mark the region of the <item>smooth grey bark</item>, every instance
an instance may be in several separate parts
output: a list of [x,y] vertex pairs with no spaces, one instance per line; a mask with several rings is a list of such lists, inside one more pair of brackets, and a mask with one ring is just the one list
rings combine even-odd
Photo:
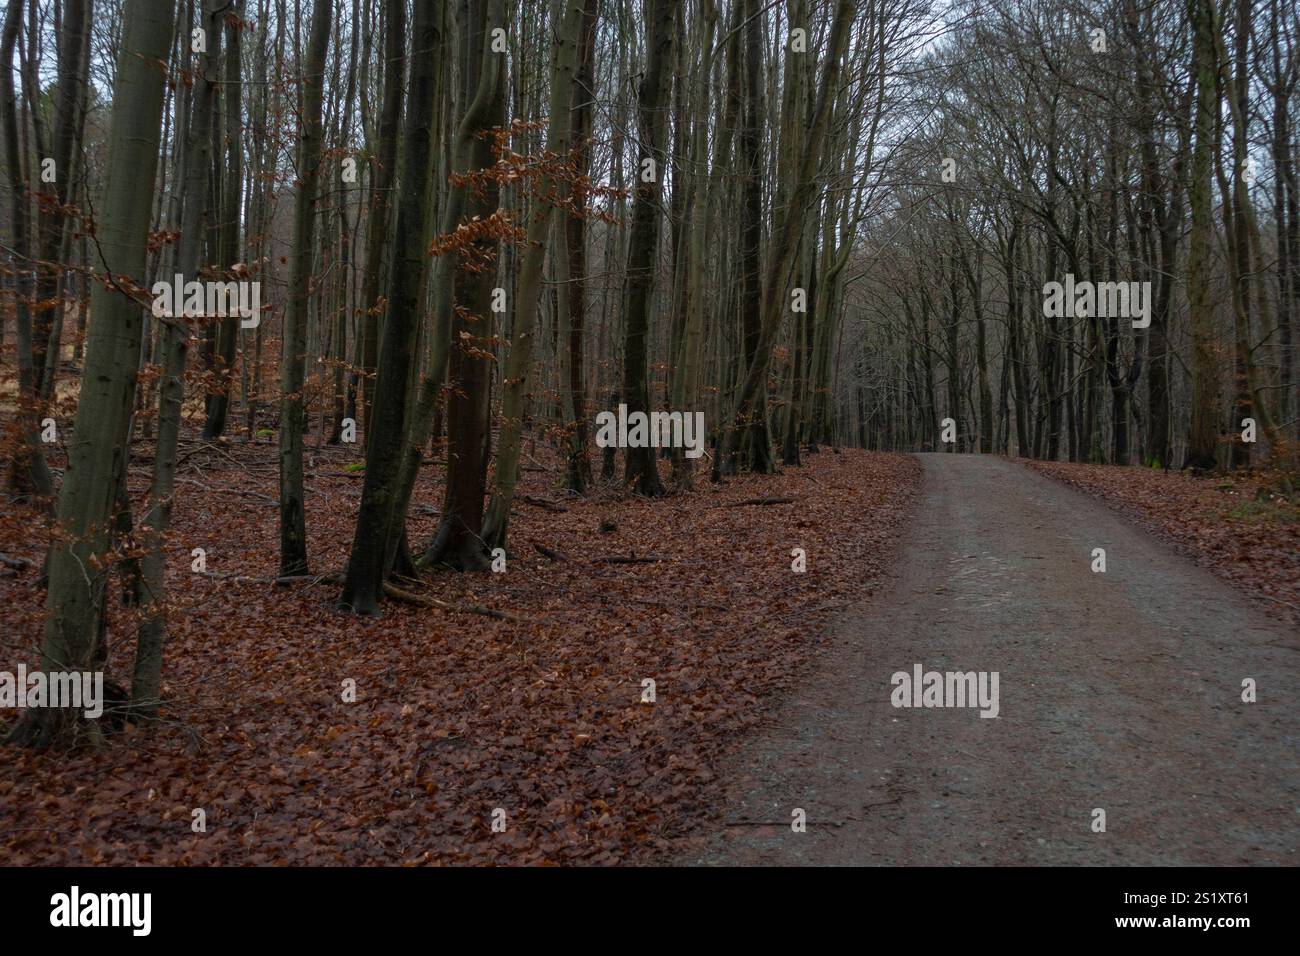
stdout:
[[314,205],[320,172],[322,111],[325,60],[333,11],[333,0],[316,0],[305,58],[300,65],[302,90],[299,100],[301,126],[297,161],[297,186],[294,211],[293,242],[284,324],[281,363],[281,393],[279,470],[280,520],[280,566],[282,575],[304,574],[308,568],[303,485],[303,457],[305,358],[316,219]]
[[[411,387],[416,371],[414,341],[423,316],[422,281],[427,262],[428,226],[427,216],[433,159],[433,133],[441,121],[436,94],[438,63],[443,45],[441,32],[442,0],[417,5],[411,26],[413,47],[398,196],[394,249],[388,283],[388,311],[384,325],[370,421],[367,425],[367,464],[359,513],[341,603],[359,615],[377,613],[388,568],[386,559],[397,543],[388,538],[401,530],[388,521],[400,468]],[[390,3],[390,24],[395,30],[401,21],[401,0]]]
[[[41,663],[43,671],[92,670],[101,658],[99,643],[103,590],[112,562],[108,547],[111,521],[120,476],[126,465],[127,443],[139,353],[146,249],[152,209],[152,189],[115,189],[104,197],[94,244],[95,263],[101,279],[92,292],[92,316],[86,347],[86,366],[68,452],[68,466],[59,495],[58,524],[47,563],[49,578]],[[149,0],[125,0],[105,178],[110,182],[155,182],[167,60],[174,22],[173,5]],[[74,742],[83,724],[92,742],[103,738],[98,724],[69,709],[45,708],[30,712],[11,734],[10,741],[42,748],[56,741]]]

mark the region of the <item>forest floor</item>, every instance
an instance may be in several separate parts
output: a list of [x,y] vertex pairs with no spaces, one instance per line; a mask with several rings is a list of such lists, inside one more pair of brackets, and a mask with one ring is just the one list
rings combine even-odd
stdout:
[[[427,574],[421,593],[445,601],[490,606],[527,620],[520,622],[390,602],[379,620],[359,619],[336,609],[339,586],[325,581],[277,587],[277,454],[273,443],[183,443],[168,570],[172,620],[164,665],[164,719],[147,733],[129,730],[100,751],[42,755],[5,747],[0,765],[0,856],[5,864],[252,864],[601,863],[671,858],[721,819],[724,761],[820,653],[832,613],[861,603],[877,587],[909,515],[921,468],[911,456],[825,450],[777,476],[737,478],[717,487],[701,476],[693,492],[653,502],[607,491],[579,501],[557,492],[559,463],[544,446],[531,447],[511,526],[511,553],[504,574]],[[362,481],[357,448],[325,448],[308,451],[307,516],[311,569],[320,576],[342,569],[350,544]],[[37,666],[44,601],[36,568],[0,568],[0,670]],[[40,563],[48,533],[40,515],[7,507],[0,529],[0,553]],[[126,684],[134,651],[133,618],[119,603],[116,577],[109,626],[109,676]],[[433,533],[441,500],[441,466],[427,465],[417,490],[410,529],[417,548]],[[153,445],[134,444],[129,482],[139,512]],[[190,571],[193,548],[206,551],[206,575]],[[807,573],[792,572],[793,548],[806,550]],[[19,714],[0,710],[0,737]],[[205,811],[206,832],[191,832],[197,809]],[[643,703],[644,680],[654,680],[655,703]],[[342,700],[347,680],[356,681],[356,703]],[[491,829],[496,809],[504,810],[505,832]]]
[[[1295,627],[1264,615],[1262,600],[1252,600],[1085,494],[1007,459],[982,456],[926,454],[919,506],[901,541],[901,558],[870,605],[838,615],[830,643],[775,717],[730,759],[724,820],[680,858],[685,862],[735,864],[1105,864],[1294,864],[1300,861],[1300,737],[1293,692],[1300,683],[1300,644]],[[982,671],[999,674],[996,720],[971,707],[895,707],[893,673],[925,671]],[[1106,550],[1105,573],[1092,571],[1094,548]],[[1243,701],[1244,679],[1257,684],[1257,703]],[[807,817],[805,833],[791,827],[798,809]]]

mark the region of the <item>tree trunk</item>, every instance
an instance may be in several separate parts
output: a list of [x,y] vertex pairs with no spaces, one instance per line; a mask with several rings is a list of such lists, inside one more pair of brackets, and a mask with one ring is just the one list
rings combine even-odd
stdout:
[[1212,221],[1211,168],[1216,105],[1218,96],[1216,57],[1213,35],[1213,9],[1210,0],[1189,0],[1189,13],[1194,39],[1193,69],[1197,80],[1197,106],[1195,122],[1195,141],[1189,190],[1191,215],[1188,262],[1188,297],[1193,346],[1192,367],[1192,418],[1185,466],[1200,471],[1212,469],[1216,465],[1217,438],[1220,416],[1218,410],[1218,387],[1214,349],[1213,304],[1210,297]]
[[[486,341],[491,335],[491,303],[497,283],[497,237],[489,233],[473,240],[467,253],[456,252],[455,297],[447,375],[451,386],[447,399],[447,481],[441,518],[435,536],[422,560],[462,571],[485,570],[489,565],[488,550],[479,535],[482,528],[490,427],[490,365]],[[478,53],[465,72],[465,101],[471,103],[467,118],[473,125],[462,124],[462,135],[467,136],[469,170],[486,170],[496,162],[492,138],[480,134],[503,123],[506,99],[505,54],[491,50],[490,30],[496,21],[491,0],[471,0],[465,33],[465,49]],[[499,182],[490,175],[466,197],[465,211],[470,220],[488,220],[498,210]]]
[[292,250],[283,329],[281,372],[280,453],[280,574],[285,576],[306,574],[308,566],[303,487],[303,457],[305,362],[315,236],[315,195],[320,172],[322,108],[325,61],[333,12],[333,0],[315,0],[306,55],[300,66],[302,73],[299,101],[300,125]]
[[[144,556],[142,566],[144,616],[140,630],[131,693],[131,710],[136,716],[153,717],[157,713],[161,688],[161,669],[166,626],[165,537],[172,510],[177,447],[181,423],[186,358],[190,337],[187,316],[161,317],[163,367],[158,389],[158,429],[154,455],[153,476],[143,528]],[[182,189],[182,215],[175,270],[186,281],[198,278],[202,259],[204,219],[211,221],[209,179],[214,115],[217,105],[217,62],[220,55],[223,0],[204,0],[200,22],[207,35],[206,53],[201,54],[193,80]]]
[[[639,91],[640,138],[623,299],[624,329],[624,353],[622,397],[629,413],[651,413],[651,400],[648,377],[648,341],[650,314],[657,284],[663,181],[667,165],[667,107],[671,86],[676,7],[680,0],[646,0],[646,66]],[[655,447],[630,447],[626,449],[626,480],[638,493],[650,497],[662,496],[665,490],[658,474]]]
[[[227,271],[240,260],[240,236],[243,181],[241,127],[241,41],[243,26],[238,0],[234,0],[226,12],[226,35],[229,41],[226,57],[222,94],[224,127],[221,140],[225,147],[224,179],[221,190],[219,265]],[[208,398],[203,438],[213,440],[224,433],[228,417],[240,323],[238,316],[225,316],[218,325],[214,353],[214,389]]]
[[382,265],[390,242],[389,228],[392,184],[395,179],[404,74],[406,33],[405,24],[405,5],[388,2],[385,6],[384,63],[384,82],[378,132],[378,149],[371,162],[371,194],[362,297],[361,374],[362,407],[368,444],[371,427],[371,413],[375,384],[373,379],[378,362],[379,332],[384,309],[380,299]]
[[[559,186],[553,172],[543,170],[528,227],[525,250],[516,285],[510,347],[502,374],[502,404],[494,492],[480,534],[486,548],[505,548],[509,516],[519,472],[525,393],[532,362],[539,293],[554,205],[551,197]],[[574,79],[584,13],[583,0],[556,0],[553,13],[552,69],[549,126],[544,162],[557,163],[567,160],[571,122],[567,108],[574,98]]]
[[[414,342],[422,317],[422,288],[429,231],[427,217],[433,157],[433,132],[441,125],[435,95],[442,40],[440,29],[442,2],[417,4],[410,29],[416,54],[412,58],[399,187],[394,249],[388,281],[388,303],[367,437],[366,471],[356,529],[341,604],[360,614],[373,614],[378,610],[383,584],[388,572],[387,556],[396,550],[397,541],[389,539],[401,529],[388,521],[400,466],[412,383],[416,372]],[[390,0],[388,25],[394,30],[402,29],[404,0]]]
[[569,313],[567,352],[567,382],[561,382],[567,393],[568,441],[566,487],[575,493],[584,495],[592,479],[589,452],[584,352],[587,293],[587,260],[586,191],[582,181],[589,173],[591,125],[595,93],[592,64],[600,0],[584,0],[581,44],[570,110],[571,125],[569,141],[575,157],[574,180],[570,188],[570,198],[573,208],[563,224],[567,271]]
[[[49,579],[41,664],[44,671],[90,670],[98,657],[103,588],[109,571],[108,535],[119,479],[126,465],[128,435],[140,345],[141,300],[152,206],[152,189],[109,190],[102,204],[95,245],[96,264],[105,281],[92,291],[92,321],[86,347],[86,363],[66,472],[59,497],[58,524],[47,563]],[[157,167],[166,70],[158,67],[167,62],[174,21],[173,6],[145,0],[125,0],[105,181],[153,183]],[[10,741],[39,747],[74,736],[81,715],[66,708],[33,710],[12,732]],[[88,726],[92,741],[101,736],[96,724]]]

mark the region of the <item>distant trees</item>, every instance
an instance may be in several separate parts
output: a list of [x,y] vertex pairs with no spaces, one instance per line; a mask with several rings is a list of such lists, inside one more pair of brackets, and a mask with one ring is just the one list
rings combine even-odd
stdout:
[[[142,563],[144,617],[140,628],[133,691],[137,713],[151,717],[156,711],[160,695],[162,654],[165,633],[166,557],[164,538],[172,511],[177,450],[181,429],[186,361],[189,349],[190,331],[183,316],[162,317],[161,352],[163,363],[158,390],[158,427],[151,484],[143,526],[145,553]],[[207,221],[219,214],[211,193],[213,129],[219,102],[218,64],[222,48],[224,0],[204,0],[197,23],[206,40],[195,64],[181,191],[181,225],[175,264],[178,275],[198,276]]]
[[[62,198],[40,216],[34,238],[26,182],[24,157],[19,153],[23,139],[19,124],[18,99],[13,80],[12,64],[23,22],[24,4],[18,0],[9,0],[0,39],[0,119],[3,129],[12,221],[12,254],[16,258],[11,280],[14,294],[18,380],[13,457],[8,483],[11,490],[49,498],[53,491],[52,481],[38,437],[38,424],[45,404],[42,378],[52,325],[49,316],[53,305],[44,305],[50,289],[52,271],[47,265],[33,271],[32,266],[53,260],[57,254],[46,256],[52,243],[56,245],[62,231]],[[66,200],[71,146],[72,116],[79,76],[80,44],[74,51],[70,40],[61,59],[56,139],[59,155],[52,157],[56,178],[62,157],[64,174],[56,179],[56,193]],[[84,32],[84,25],[70,24],[70,37]],[[85,15],[84,4],[77,4],[74,14]],[[42,277],[34,282],[34,271]]]
[[[542,273],[552,231],[551,225],[557,202],[552,201],[563,185],[550,164],[569,154],[572,125],[569,113],[574,94],[584,12],[582,0],[557,0],[553,20],[551,87],[546,148],[538,188],[539,202],[534,203],[525,239],[525,246],[516,285],[510,345],[502,372],[501,436],[497,454],[494,491],[484,520],[482,538],[486,548],[505,547],[509,513],[518,479],[526,395],[536,335]],[[559,343],[557,351],[563,356],[568,343]]]
[[[955,9],[951,40],[926,51],[899,113],[916,117],[915,133],[896,147],[888,176],[906,184],[861,236],[852,269],[860,282],[845,309],[857,370],[837,401],[873,448],[927,445],[934,419],[953,418],[960,437],[954,450],[990,450],[1041,458],[1206,468],[1295,464],[1294,368],[1290,237],[1291,125],[1295,12],[1243,3],[1146,6],[1123,0],[1064,7],[1002,0]],[[1044,314],[1045,285],[1070,277],[1078,283],[1145,294],[1143,313],[1104,311],[1105,301],[1062,315]],[[930,403],[935,335],[945,336],[944,384]],[[980,256],[1001,266],[978,281]],[[1276,129],[1290,145],[1278,149]]]

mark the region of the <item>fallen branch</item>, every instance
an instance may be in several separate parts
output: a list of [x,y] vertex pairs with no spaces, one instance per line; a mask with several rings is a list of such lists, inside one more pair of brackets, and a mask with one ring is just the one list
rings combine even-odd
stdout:
[[37,566],[35,562],[30,559],[22,557],[15,557],[0,553],[0,563],[14,569],[18,569],[33,568]]
[[630,564],[653,563],[671,560],[670,556],[654,554],[638,556],[634,552],[627,556],[613,555],[594,558],[591,563]]
[[766,498],[757,498],[744,500],[727,504],[723,507],[737,507],[755,505],[773,505],[794,503],[795,499],[790,497],[768,497]]
[[399,601],[425,607],[434,607],[453,612],[480,614],[492,618],[522,623],[531,623],[526,619],[510,613],[474,604],[455,604],[404,590],[390,583],[385,583],[383,589],[387,596]]
[[552,561],[559,562],[569,560],[567,556],[562,553],[546,547],[535,542],[532,544],[537,551]]
[[183,477],[178,477],[173,480],[179,483],[184,483],[197,486],[206,491],[215,491],[255,498],[269,505],[278,506],[278,499],[256,491],[223,485],[217,485]]
[[516,496],[521,501],[554,513],[567,513],[568,509],[557,505],[553,502],[548,500],[527,495]]
[[256,576],[239,575],[231,572],[200,571],[195,573],[208,578],[229,581],[236,584],[274,584],[278,586],[286,586],[297,583],[307,583],[313,585],[321,583],[342,584],[345,576],[340,572],[329,572],[318,575]]
[[330,572],[320,575],[292,575],[280,576],[273,579],[273,583],[280,586],[287,586],[294,583],[309,582],[314,585],[320,583],[343,584],[346,576],[341,572]]
[[277,579],[272,577],[245,576],[227,572],[199,571],[193,573],[206,578],[229,581],[236,584],[268,584],[275,583]]

